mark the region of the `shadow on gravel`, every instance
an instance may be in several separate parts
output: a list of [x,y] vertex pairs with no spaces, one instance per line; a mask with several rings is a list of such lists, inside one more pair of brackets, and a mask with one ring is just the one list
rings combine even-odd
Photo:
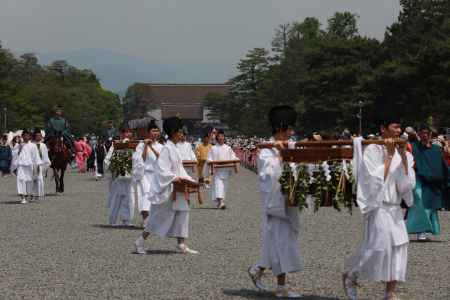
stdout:
[[[181,254],[180,252],[172,250],[146,250],[146,254],[144,255],[170,255]],[[138,255],[140,253],[134,252],[131,253],[134,254]]]
[[141,227],[133,226],[120,225],[116,226],[105,224],[95,224],[91,226],[93,227],[107,229],[114,229],[131,230],[142,230],[145,228]]
[[424,241],[414,240],[410,240],[410,243],[426,244],[429,243],[446,243],[449,241],[435,240]]
[[172,250],[147,250],[146,253],[146,255],[169,255],[180,254],[182,253]]
[[10,205],[22,205],[21,202],[22,201],[17,200],[13,200],[11,201],[4,201],[0,202],[1,204]]
[[46,197],[62,197],[63,195],[64,194],[53,193],[49,193],[44,196]]
[[87,177],[82,179],[85,181],[94,182],[100,182],[103,180],[101,179],[97,179],[94,177]]
[[193,208],[190,209],[194,210],[218,210],[217,208],[211,207],[197,207]]
[[[279,299],[275,297],[273,293],[267,292],[259,292],[255,290],[247,289],[224,289],[223,292],[225,295],[232,296],[236,296],[248,299]],[[328,297],[309,295],[303,295],[305,296],[301,299],[308,300],[339,300],[339,298],[332,297]]]

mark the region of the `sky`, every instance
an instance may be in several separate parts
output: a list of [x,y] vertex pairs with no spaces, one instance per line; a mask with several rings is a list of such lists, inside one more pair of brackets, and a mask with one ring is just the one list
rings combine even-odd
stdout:
[[4,47],[18,53],[29,52],[43,53],[71,51],[81,49],[105,49],[139,58],[151,63],[189,64],[196,63],[236,64],[249,50],[255,47],[269,47],[275,29],[279,24],[296,21],[301,21],[306,17],[313,16],[318,17],[322,24],[337,11],[350,11],[360,15],[359,22],[360,34],[382,39],[386,28],[396,20],[400,9],[398,0],[0,0],[0,39]]

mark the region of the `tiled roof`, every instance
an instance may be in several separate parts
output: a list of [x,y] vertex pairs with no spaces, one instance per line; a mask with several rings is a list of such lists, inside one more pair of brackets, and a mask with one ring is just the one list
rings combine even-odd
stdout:
[[203,111],[202,102],[206,95],[213,93],[224,94],[229,93],[230,85],[226,84],[139,84],[139,90],[143,101],[159,106],[162,110],[162,118],[164,119],[179,114],[184,119],[203,119]]

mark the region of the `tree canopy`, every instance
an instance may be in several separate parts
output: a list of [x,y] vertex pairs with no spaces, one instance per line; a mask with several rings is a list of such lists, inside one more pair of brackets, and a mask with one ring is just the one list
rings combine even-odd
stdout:
[[58,105],[63,106],[65,115],[71,125],[73,133],[77,135],[95,132],[100,133],[106,120],[111,120],[116,123],[122,122],[122,109],[119,97],[115,94],[102,88],[95,74],[89,70],[80,70],[63,61],[56,61],[47,66],[41,66],[33,53],[24,54],[17,58],[7,49],[3,49],[0,44],[0,106],[2,123],[0,127],[4,130],[4,108],[7,110],[7,130],[30,129],[37,127],[43,128],[47,120],[53,113],[53,106]]
[[230,81],[232,85],[231,93],[226,96],[211,95],[204,100],[205,106],[209,107],[213,116],[228,125],[233,131],[250,135],[263,135],[269,133],[266,115],[270,108],[278,104],[288,104],[294,106],[299,113],[298,130],[309,132],[318,130],[333,133],[348,128],[356,132],[358,128],[359,101],[362,101],[364,133],[376,130],[378,121],[383,115],[394,111],[406,124],[411,125],[433,118],[435,125],[445,126],[450,112],[450,16],[449,1],[415,0],[401,0],[403,9],[397,21],[387,29],[384,40],[380,41],[360,35],[357,26],[358,16],[349,12],[338,12],[328,19],[326,26],[322,26],[317,18],[307,18],[301,22],[280,25],[275,31],[271,51],[260,48],[252,49],[238,64],[239,74]]
[[141,99],[145,96],[146,84],[136,83],[127,88],[125,96],[123,99],[123,105],[124,119],[126,120],[137,119],[145,117],[148,117],[147,112],[157,107],[155,105],[147,101],[144,101]]

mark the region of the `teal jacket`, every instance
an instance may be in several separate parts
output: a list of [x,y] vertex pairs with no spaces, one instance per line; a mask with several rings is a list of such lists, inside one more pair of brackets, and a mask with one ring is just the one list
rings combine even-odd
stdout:
[[436,144],[429,148],[424,146],[419,142],[415,142],[413,145],[413,154],[416,166],[416,180],[421,181],[422,191],[422,198],[425,209],[441,209],[445,201],[445,194],[448,182],[448,167],[443,157],[441,149]]

